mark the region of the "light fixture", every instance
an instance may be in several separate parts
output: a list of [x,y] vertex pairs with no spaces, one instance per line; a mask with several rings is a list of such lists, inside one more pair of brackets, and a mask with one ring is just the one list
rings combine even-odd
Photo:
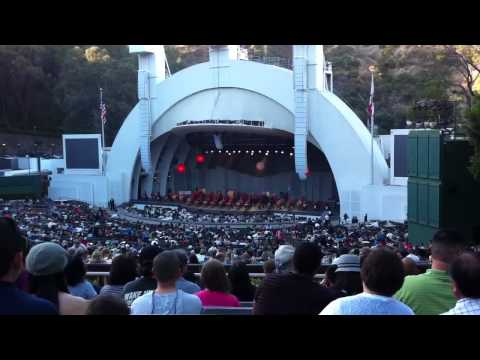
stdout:
[[278,154],[278,150],[275,150],[275,154]]
[[284,154],[284,151],[282,149],[281,154]]
[[291,152],[290,155],[291,156],[295,155]]

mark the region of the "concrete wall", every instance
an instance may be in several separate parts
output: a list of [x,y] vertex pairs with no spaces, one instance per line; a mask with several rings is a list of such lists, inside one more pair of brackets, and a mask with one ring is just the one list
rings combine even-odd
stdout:
[[108,202],[107,180],[106,176],[90,175],[53,175],[50,185],[48,196],[53,200],[62,200],[62,199],[83,201],[96,206],[106,207]]

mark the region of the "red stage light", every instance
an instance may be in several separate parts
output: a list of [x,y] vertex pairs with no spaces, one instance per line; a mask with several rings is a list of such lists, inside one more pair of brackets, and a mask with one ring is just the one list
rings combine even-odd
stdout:
[[177,165],[176,169],[178,173],[185,173],[186,169],[186,168],[185,164],[181,163]]
[[307,169],[307,172],[305,174],[307,177],[311,175],[311,173],[310,169]]
[[256,167],[257,171],[261,172],[262,171],[265,169],[265,162],[263,161],[259,162],[256,165]]
[[205,161],[205,156],[202,154],[198,154],[195,159],[197,164],[203,164]]

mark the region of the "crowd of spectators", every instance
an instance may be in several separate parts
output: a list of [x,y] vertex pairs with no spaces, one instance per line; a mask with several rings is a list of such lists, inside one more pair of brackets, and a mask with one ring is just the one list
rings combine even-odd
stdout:
[[[200,225],[181,225],[132,223],[111,213],[79,203],[45,202],[5,202],[0,220],[0,314],[122,315],[127,314],[140,315],[200,314],[210,308],[242,308],[247,301],[253,314],[360,315],[480,314],[480,257],[474,248],[468,248],[459,234],[452,230],[442,230],[436,233],[427,249],[409,246],[405,225],[401,224],[346,224],[336,227],[324,222],[307,221],[274,231],[249,226],[244,233],[227,227],[204,228]],[[98,260],[112,260],[107,284],[98,289],[86,279],[86,263],[91,262],[99,251]],[[266,276],[260,284],[254,284],[249,277],[247,263],[263,263]],[[188,264],[203,262],[199,280],[188,272]],[[314,277],[322,264],[330,264],[322,281]],[[247,244],[247,248],[234,253],[236,235]],[[418,264],[431,257],[431,268],[422,274]],[[271,256],[265,256],[267,243],[270,247]]]

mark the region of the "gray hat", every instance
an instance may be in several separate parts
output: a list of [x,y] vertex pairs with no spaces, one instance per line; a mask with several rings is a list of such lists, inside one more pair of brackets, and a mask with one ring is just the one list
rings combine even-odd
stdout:
[[344,254],[337,258],[336,258],[332,264],[337,265],[337,267],[336,272],[360,272],[360,257],[356,255],[348,254]]
[[35,246],[31,249],[26,259],[26,268],[28,272],[35,276],[45,276],[63,272],[68,262],[67,254],[63,247],[57,244],[49,242],[46,242]]

